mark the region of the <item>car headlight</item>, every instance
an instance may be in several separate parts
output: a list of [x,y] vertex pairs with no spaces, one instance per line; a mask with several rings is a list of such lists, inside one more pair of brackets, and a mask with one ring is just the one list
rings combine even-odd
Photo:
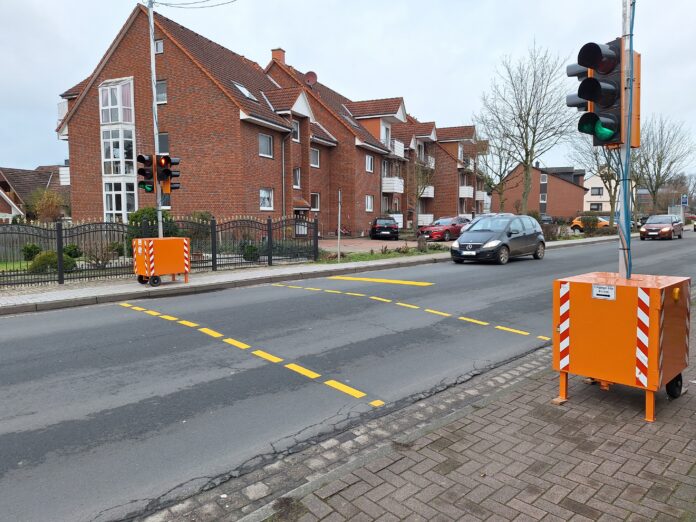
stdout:
[[640,232],[646,232],[646,231],[645,227],[641,227],[640,230]]
[[501,241],[496,239],[497,240],[493,240],[489,241],[483,245],[483,248],[493,248],[497,246],[501,243]]
[[459,249],[459,247],[458,240],[456,240],[452,243],[451,248],[455,249]]
[[660,230],[663,232],[669,232],[671,229],[671,227],[664,227]]

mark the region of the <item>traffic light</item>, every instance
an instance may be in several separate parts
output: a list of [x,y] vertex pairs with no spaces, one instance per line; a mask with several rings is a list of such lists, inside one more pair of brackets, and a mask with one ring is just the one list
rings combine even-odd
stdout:
[[144,165],[138,168],[137,174],[144,179],[138,182],[138,187],[148,193],[154,192],[154,188],[153,171],[152,167],[153,163],[153,157],[150,155],[143,155],[141,154],[137,156],[137,163]]
[[172,170],[172,167],[178,166],[180,162],[180,158],[172,157],[168,155],[158,156],[157,165],[157,180],[162,183],[162,194],[170,194],[172,190],[176,190],[180,188],[180,184],[177,182],[171,182],[172,178],[176,178],[180,177],[180,172],[177,170]]
[[619,145],[623,143],[623,94],[625,82],[623,76],[621,39],[618,38],[606,44],[586,43],[578,54],[578,63],[567,66],[567,75],[581,81],[576,94],[567,95],[566,104],[571,107],[575,107],[580,111],[587,111],[580,118],[577,129],[582,133],[593,136],[593,146]]

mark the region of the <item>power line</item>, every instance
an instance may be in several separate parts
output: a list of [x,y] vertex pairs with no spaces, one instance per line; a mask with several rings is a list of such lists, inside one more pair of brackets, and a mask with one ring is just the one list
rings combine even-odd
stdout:
[[195,2],[170,3],[162,2],[157,2],[158,5],[176,8],[187,9],[198,9],[211,8],[225,5],[233,3],[238,0],[229,0],[221,2],[216,4],[198,5],[191,5],[194,4],[205,3],[214,0],[200,0]]

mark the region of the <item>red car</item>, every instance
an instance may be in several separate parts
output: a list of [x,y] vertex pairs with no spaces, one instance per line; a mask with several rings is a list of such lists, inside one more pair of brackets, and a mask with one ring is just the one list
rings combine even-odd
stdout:
[[458,216],[457,217],[441,218],[426,226],[419,227],[418,232],[418,236],[423,236],[427,239],[436,240],[449,241],[460,236],[462,227],[471,221],[467,218]]
[[674,239],[675,237],[681,239],[683,236],[683,225],[679,217],[675,215],[652,215],[647,220],[645,224],[640,228],[640,239],[645,240],[646,238],[655,239]]

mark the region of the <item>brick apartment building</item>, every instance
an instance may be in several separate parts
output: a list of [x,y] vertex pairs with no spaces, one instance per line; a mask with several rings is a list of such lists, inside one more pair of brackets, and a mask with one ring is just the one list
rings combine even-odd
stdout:
[[[583,211],[584,198],[586,190],[584,183],[585,171],[571,167],[541,168],[537,164],[531,171],[531,188],[528,198],[527,209],[557,217],[569,218],[576,216]],[[517,212],[521,203],[523,191],[523,166],[519,164],[505,177],[504,208],[501,209],[498,193],[493,192],[491,206],[491,212]]]
[[[417,136],[407,144],[397,138],[397,127],[408,123],[403,98],[353,101],[317,81],[317,74],[300,72],[285,62],[285,50],[273,49],[271,61],[265,68],[156,13],[155,24],[159,150],[181,158],[181,190],[172,194],[173,214],[182,215],[204,209],[221,218],[239,215],[270,217],[293,215],[320,219],[322,235],[333,235],[337,229],[339,189],[342,196],[342,227],[352,235],[366,235],[373,217],[389,211],[404,225],[405,189],[404,176],[411,144],[415,155],[432,157],[418,146],[436,147],[434,123],[430,135]],[[91,76],[62,94],[64,115],[57,129],[60,137],[69,141],[73,218],[124,221],[139,207],[155,205],[154,196],[137,190],[136,155],[154,152],[152,124],[148,25],[146,9],[137,5]]]

